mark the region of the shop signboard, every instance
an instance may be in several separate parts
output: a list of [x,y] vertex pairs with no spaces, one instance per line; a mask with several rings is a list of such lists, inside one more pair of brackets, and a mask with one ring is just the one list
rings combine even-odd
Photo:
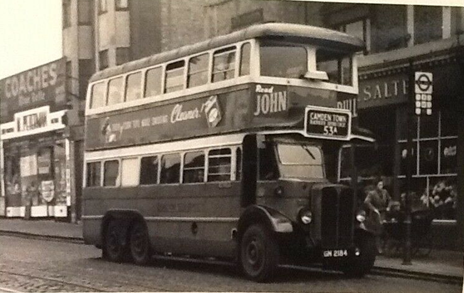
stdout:
[[[62,58],[6,78],[0,81],[0,97],[1,123],[12,121],[15,113],[44,106],[49,104],[51,112],[66,108],[66,68],[66,59]],[[36,118],[30,117],[31,121]]]
[[377,78],[360,80],[359,83],[359,88],[360,88],[357,105],[358,109],[362,109],[407,103],[408,99],[408,78],[406,74],[386,76]]

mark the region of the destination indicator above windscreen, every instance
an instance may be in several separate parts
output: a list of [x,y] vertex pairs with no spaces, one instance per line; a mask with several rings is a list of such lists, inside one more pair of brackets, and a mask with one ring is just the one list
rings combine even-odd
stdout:
[[350,132],[351,124],[351,113],[345,110],[335,109],[316,107],[307,107],[306,110],[305,125],[305,129],[307,134],[313,136],[327,137],[340,138],[347,138]]

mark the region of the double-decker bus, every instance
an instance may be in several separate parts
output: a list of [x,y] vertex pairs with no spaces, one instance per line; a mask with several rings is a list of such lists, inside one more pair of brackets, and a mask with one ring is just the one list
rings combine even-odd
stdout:
[[86,136],[83,199],[83,234],[85,242],[101,248],[103,257],[116,262],[130,259],[137,264],[146,264],[154,254],[183,255],[233,260],[239,264],[248,278],[258,281],[270,280],[279,264],[290,262],[323,263],[325,268],[336,268],[352,275],[361,276],[369,272],[375,260],[376,250],[373,236],[363,223],[365,215],[356,209],[356,196],[349,187],[335,183],[338,152],[344,144],[372,140],[355,132],[350,110],[336,109],[339,105],[356,98],[358,92],[356,54],[364,46],[360,40],[342,33],[321,28],[292,24],[271,23],[255,25],[226,35],[128,63],[96,73],[90,80],[86,109]]

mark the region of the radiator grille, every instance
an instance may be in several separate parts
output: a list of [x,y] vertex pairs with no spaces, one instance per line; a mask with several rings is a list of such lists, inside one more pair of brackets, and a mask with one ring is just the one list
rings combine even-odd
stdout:
[[343,189],[332,187],[326,187],[322,189],[321,212],[321,228],[322,246],[328,248],[347,247],[352,243],[353,235],[353,221],[354,217],[353,212],[353,208],[354,200],[353,193],[350,189],[342,188]]

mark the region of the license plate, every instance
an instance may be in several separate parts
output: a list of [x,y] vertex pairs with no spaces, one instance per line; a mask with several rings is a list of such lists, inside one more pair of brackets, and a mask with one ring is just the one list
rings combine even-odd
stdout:
[[348,252],[345,248],[345,250],[327,250],[323,251],[323,254],[324,258],[331,258],[344,257],[348,256]]

